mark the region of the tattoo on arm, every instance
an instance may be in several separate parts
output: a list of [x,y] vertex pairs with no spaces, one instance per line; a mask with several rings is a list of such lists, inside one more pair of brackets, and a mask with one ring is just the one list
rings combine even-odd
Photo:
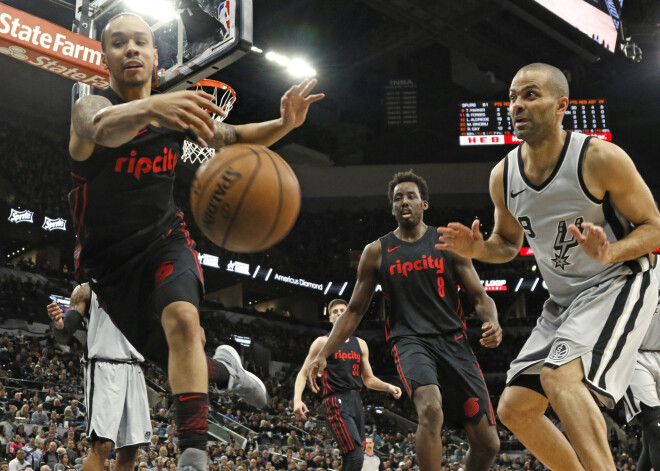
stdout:
[[215,126],[216,130],[213,138],[207,140],[208,145],[213,148],[218,149],[225,146],[233,144],[237,142],[237,136],[235,127],[231,125],[224,123],[220,122],[216,122]]
[[94,118],[99,111],[109,106],[112,106],[111,102],[105,97],[94,95],[87,95],[75,103],[72,112],[72,123],[75,133],[81,138],[92,141],[94,134],[93,130],[94,124]]
[[84,315],[87,302],[90,300],[91,290],[88,284],[84,284],[77,287],[73,292],[70,301],[69,310],[74,310],[79,312]]

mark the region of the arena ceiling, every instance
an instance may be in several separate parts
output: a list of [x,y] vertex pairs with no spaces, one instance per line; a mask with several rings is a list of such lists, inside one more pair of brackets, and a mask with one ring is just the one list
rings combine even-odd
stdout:
[[[457,103],[466,100],[505,100],[507,85],[517,69],[528,62],[541,61],[551,63],[569,72],[573,97],[607,97],[613,135],[625,149],[633,148],[643,165],[652,149],[650,140],[660,119],[660,14],[660,4],[654,0],[624,0],[623,15],[625,32],[642,48],[645,57],[639,64],[625,58],[621,52],[612,54],[541,8],[523,0],[463,0],[459,2],[431,0],[254,0],[254,44],[265,50],[277,50],[306,57],[318,71],[319,87],[328,97],[313,110],[306,126],[287,139],[326,154],[337,164],[495,160],[502,154],[502,149],[468,149],[458,147]],[[71,81],[2,55],[0,59],[3,93],[0,105],[4,119],[41,132],[68,136]],[[295,80],[257,54],[251,54],[214,76],[235,86],[240,97],[228,122],[243,122],[273,118],[277,112],[279,97]],[[419,126],[388,129],[383,123],[383,87],[391,79],[411,79],[418,85]],[[72,22],[74,0],[3,0],[7,4],[69,28]]]

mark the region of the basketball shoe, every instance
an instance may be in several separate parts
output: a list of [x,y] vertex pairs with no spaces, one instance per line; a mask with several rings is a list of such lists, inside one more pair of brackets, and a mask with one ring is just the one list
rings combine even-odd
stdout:
[[224,393],[233,393],[238,395],[248,404],[261,409],[267,405],[268,397],[265,385],[257,376],[243,368],[239,354],[234,348],[228,345],[220,345],[216,350],[213,359],[222,363],[226,366],[229,372],[230,376],[227,388],[219,392]]

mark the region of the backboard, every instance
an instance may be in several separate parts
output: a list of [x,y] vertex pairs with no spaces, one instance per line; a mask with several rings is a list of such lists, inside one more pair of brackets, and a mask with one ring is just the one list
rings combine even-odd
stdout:
[[159,56],[159,71],[156,89],[162,92],[185,89],[234,62],[249,52],[252,45],[252,0],[76,0],[76,16],[73,27],[73,31],[99,41],[101,32],[111,18],[122,12],[130,12],[140,15],[153,29]]

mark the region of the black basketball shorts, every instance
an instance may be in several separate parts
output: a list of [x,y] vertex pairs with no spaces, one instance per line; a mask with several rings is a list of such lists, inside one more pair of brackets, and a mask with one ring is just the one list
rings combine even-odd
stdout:
[[342,451],[343,455],[355,449],[363,446],[365,434],[364,428],[365,420],[363,407],[358,390],[352,390],[329,395],[324,397],[323,404],[326,414],[330,423],[330,427]]
[[483,374],[464,332],[459,331],[450,334],[418,337],[409,336],[395,338],[391,349],[397,370],[406,392],[412,398],[416,389],[422,386],[433,384],[439,387],[442,397],[443,411],[446,423],[453,424],[470,423],[477,424],[481,419],[482,415],[486,415],[490,424],[494,426],[496,419]]
[[146,357],[159,363],[166,363],[167,345],[160,318],[163,310],[168,304],[177,301],[186,301],[198,308],[204,294],[203,273],[194,244],[183,221],[183,214],[179,213],[170,227],[141,253],[137,253],[119,270],[115,270],[103,279],[91,281],[91,286],[113,321],[135,348]]

